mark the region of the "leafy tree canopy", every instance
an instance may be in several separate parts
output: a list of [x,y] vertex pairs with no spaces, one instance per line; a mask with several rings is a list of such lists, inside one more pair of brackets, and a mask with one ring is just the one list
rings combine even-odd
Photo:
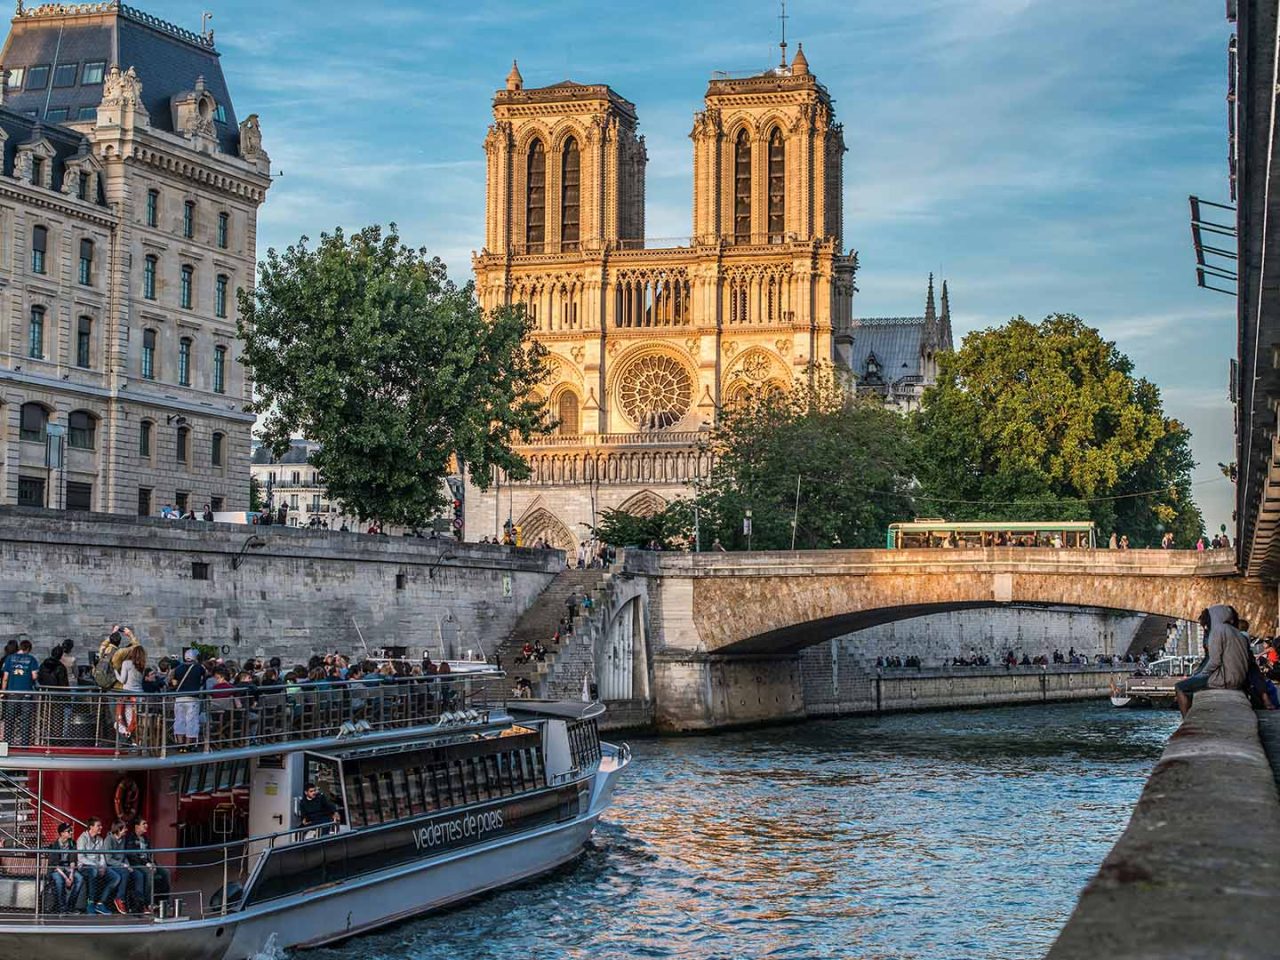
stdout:
[[637,546],[646,547],[655,542],[664,550],[685,545],[692,527],[692,506],[689,500],[675,500],[662,510],[650,515],[635,514],[619,509],[605,509],[597,526],[593,528],[593,534],[603,542],[618,547]]
[[792,544],[792,521],[796,520],[794,544],[798,549],[883,546],[886,524],[904,514],[910,515],[911,439],[907,422],[875,400],[854,397],[846,380],[829,367],[816,367],[798,379],[789,393],[771,393],[736,408],[726,409],[708,441],[715,458],[710,476],[697,490],[701,549],[706,550],[717,537],[726,549],[747,549],[742,520],[750,509],[753,529],[749,542],[752,549],[789,549]]
[[938,382],[926,392],[914,423],[920,451],[918,467],[920,509],[930,515],[983,520],[1094,519],[1104,538],[1113,530],[1127,534],[1134,545],[1155,545],[1165,530],[1173,530],[1179,546],[1190,546],[1202,528],[1201,516],[1191,497],[1189,433],[1183,425],[1164,416],[1157,386],[1134,376],[1132,362],[1075,315],[1055,314],[1036,325],[1019,316],[1003,326],[968,334],[958,352],[941,357]]
[[448,280],[443,262],[402,244],[394,223],[385,234],[376,225],[346,237],[341,228],[323,236],[314,250],[305,236],[281,253],[272,248],[259,267],[258,285],[251,294],[241,291],[238,330],[244,346],[243,360],[256,384],[255,410],[265,415],[261,438],[279,456],[287,450],[291,436],[304,436],[322,445],[312,458],[333,497],[358,518],[416,526],[433,518],[444,502],[443,482],[453,453],[469,464],[475,481],[484,483],[495,466],[518,479],[528,475],[527,466],[511,446],[547,429],[543,412],[530,393],[544,375],[545,348],[525,339],[532,327],[520,308],[503,308],[486,315],[477,304],[471,283],[460,288]]

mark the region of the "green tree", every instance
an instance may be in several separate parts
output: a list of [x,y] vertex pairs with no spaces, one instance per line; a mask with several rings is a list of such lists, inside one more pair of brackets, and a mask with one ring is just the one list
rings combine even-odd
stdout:
[[305,236],[281,253],[269,249],[252,295],[241,290],[238,329],[244,348],[242,359],[256,384],[255,410],[265,415],[261,439],[278,455],[285,453],[291,436],[304,436],[322,444],[311,460],[323,475],[330,494],[357,517],[413,526],[425,524],[444,505],[444,480],[453,454],[469,464],[474,481],[484,486],[495,466],[517,479],[528,476],[527,464],[511,449],[514,439],[527,440],[547,427],[541,407],[529,394],[544,375],[545,349],[525,338],[532,326],[520,308],[503,308],[486,315],[477,304],[471,283],[460,288],[448,280],[443,262],[402,244],[394,225],[385,233],[375,225],[347,237],[341,229],[323,236],[314,250]]
[[251,475],[249,483],[249,500],[250,510],[254,512],[259,512],[263,507],[261,485],[256,477]]
[[681,499],[668,504],[662,511],[649,515],[640,515],[617,509],[605,509],[602,513],[600,522],[593,530],[594,535],[603,542],[617,547],[636,546],[646,546],[655,541],[665,549],[686,545],[692,528],[692,507],[690,501]]
[[[888,521],[912,514],[910,494],[913,454],[907,422],[875,400],[855,397],[844,379],[827,366],[809,370],[788,393],[768,393],[756,401],[724,412],[708,443],[715,459],[709,478],[700,485],[697,498],[702,547],[704,551],[717,538],[728,549],[789,549],[793,543],[792,522],[796,521],[794,544],[799,549],[882,546]],[[743,520],[751,510],[752,536],[744,534]],[[686,510],[686,531],[692,526]]]
[[1134,375],[1132,362],[1076,316],[1055,313],[1036,325],[1019,316],[1002,326],[969,334],[957,352],[941,357],[938,382],[926,392],[913,424],[920,450],[918,503],[923,512],[952,519],[1008,520],[1094,519],[1104,538],[1114,529],[1127,534],[1134,545],[1155,545],[1164,530],[1173,530],[1181,545],[1189,546],[1199,533],[1200,515],[1191,496],[1189,434],[1182,424],[1164,417],[1158,387]]

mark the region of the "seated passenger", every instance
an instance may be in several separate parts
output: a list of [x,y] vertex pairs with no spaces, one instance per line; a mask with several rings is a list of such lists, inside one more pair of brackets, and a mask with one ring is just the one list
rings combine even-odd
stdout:
[[[105,842],[105,855],[107,882],[102,898],[104,904],[110,903],[119,914],[129,913],[125,900],[130,884],[132,873],[125,852],[125,838],[127,827],[123,820],[117,819],[113,824]],[[111,912],[103,909],[103,913]]]
[[102,820],[93,816],[87,822],[86,827],[77,840],[77,868],[84,881],[87,893],[85,914],[107,914],[111,912],[103,906],[103,898],[110,893],[104,889],[108,881],[105,854],[105,840],[102,835],[103,831]]
[[320,827],[330,823],[337,824],[341,822],[340,812],[336,806],[329,798],[320,792],[314,783],[308,782],[304,788],[304,795],[298,802],[298,813],[303,827]]
[[145,819],[138,819],[124,840],[128,864],[131,869],[130,882],[130,892],[133,903],[145,913],[151,913],[153,901],[157,895],[163,896],[170,891],[169,872],[164,868],[156,865],[147,836],[149,825]]
[[51,856],[51,867],[48,877],[49,885],[54,895],[57,911],[63,914],[73,912],[77,906],[80,893],[84,885],[84,879],[77,870],[77,857],[72,825],[68,823],[60,823],[57,829],[57,840],[53,848],[54,852]]

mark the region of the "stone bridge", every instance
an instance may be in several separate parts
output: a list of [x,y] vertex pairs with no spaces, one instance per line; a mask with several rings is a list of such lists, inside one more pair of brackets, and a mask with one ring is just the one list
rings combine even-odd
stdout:
[[1277,610],[1274,586],[1240,577],[1230,552],[1073,550],[1024,548],[875,550],[692,554],[628,552],[622,574],[644,579],[648,586],[648,636],[653,656],[653,694],[658,725],[666,729],[706,729],[804,716],[805,709],[799,650],[874,625],[940,612],[1011,604],[1112,610],[1194,620],[1205,606],[1218,602],[1234,605],[1256,635],[1276,633]]
[[1193,621],[1207,604],[1232,603],[1249,622],[1253,634],[1276,633],[1277,605],[1274,587],[1238,576],[1232,553],[1154,550],[1111,551],[1020,548],[986,549],[880,550],[684,554],[634,553],[627,556],[627,570],[651,578],[660,600],[653,629],[663,648],[722,655],[783,654],[866,627],[942,611],[1007,604],[1069,606],[1139,612]]

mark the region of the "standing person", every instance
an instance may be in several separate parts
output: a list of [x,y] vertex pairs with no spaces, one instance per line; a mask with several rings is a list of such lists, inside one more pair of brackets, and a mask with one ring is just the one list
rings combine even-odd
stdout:
[[202,514],[202,519],[206,522],[214,522],[214,514],[209,503],[205,503]]
[[578,600],[576,592],[571,591],[570,595],[566,598],[567,616],[571,628],[576,617]]
[[63,640],[60,658],[67,675],[69,688],[77,686],[77,658],[73,652],[74,648],[74,642],[70,638]]
[[48,876],[49,885],[53,891],[58,913],[65,914],[74,911],[84,884],[83,878],[77,870],[77,856],[72,824],[63,822],[57,826],[57,837],[50,860],[51,866]]
[[87,893],[85,914],[107,914],[111,913],[102,904],[107,875],[102,821],[96,817],[91,817],[76,843],[78,870],[83,878]]
[[1129,539],[1126,534],[1121,536],[1120,541],[1120,545],[1119,549],[1126,552],[1129,548]]
[[37,687],[37,675],[41,663],[31,654],[32,646],[30,640],[24,638],[19,644],[18,652],[11,654],[3,661],[0,687],[4,692],[4,716],[10,742],[23,746],[30,744],[34,700],[33,695]]
[[1109,549],[1113,550],[1118,549],[1118,538],[1116,532],[1112,530],[1108,544]]
[[144,693],[144,681],[147,665],[147,658],[145,650],[140,644],[129,649],[117,673],[117,677],[123,690],[135,695],[118,701],[116,711],[116,724],[118,733],[126,737],[132,737],[136,727],[138,706],[137,695]]
[[1197,552],[1204,552],[1206,549],[1206,545],[1203,536],[1197,538],[1196,547]]
[[206,671],[198,661],[198,652],[195,648],[185,651],[183,664],[176,668],[171,682],[178,695],[175,701],[173,728],[176,743],[192,745],[198,742],[200,735],[200,703],[196,695],[203,689],[206,678]]

